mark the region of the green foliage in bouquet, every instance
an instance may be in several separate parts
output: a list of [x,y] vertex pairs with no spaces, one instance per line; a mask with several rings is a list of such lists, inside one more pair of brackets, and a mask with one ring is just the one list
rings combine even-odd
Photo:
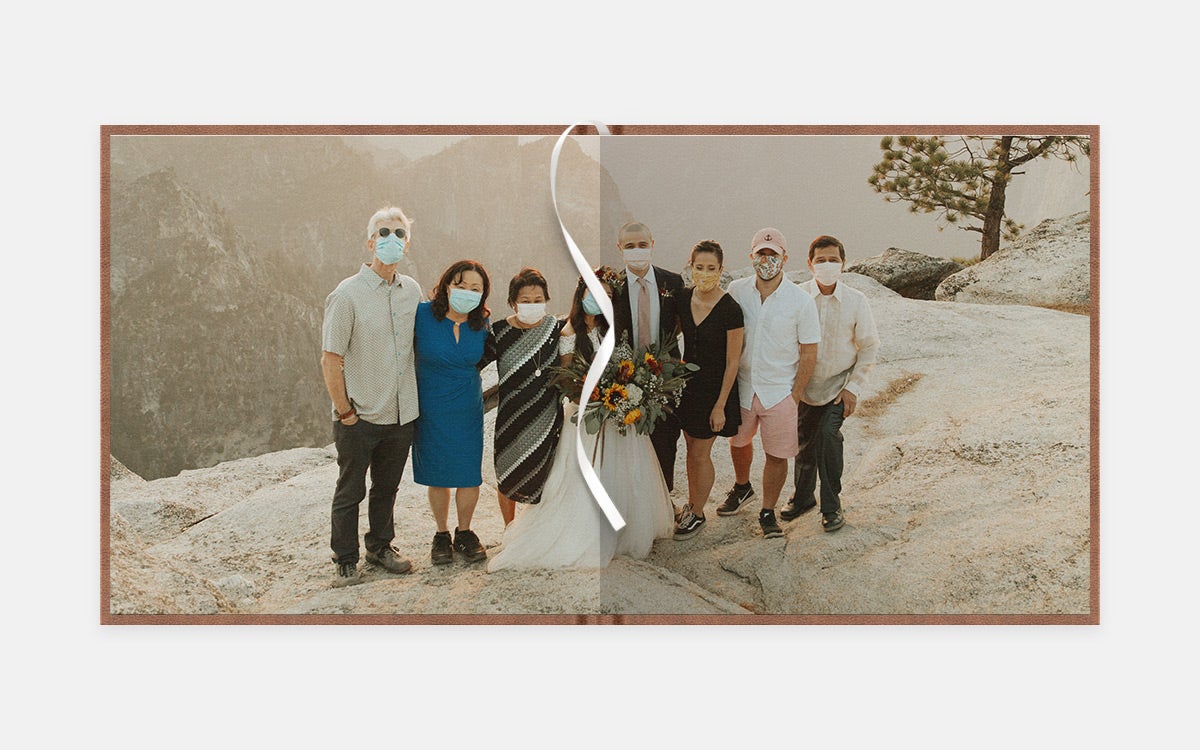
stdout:
[[[640,434],[648,434],[678,406],[686,380],[700,367],[669,356],[665,346],[655,345],[635,350],[629,343],[627,335],[623,335],[607,365],[598,384],[593,390],[583,411],[583,425],[589,433],[596,434],[607,423],[613,424],[620,434],[625,435],[631,428]],[[587,371],[587,364],[573,362],[566,370],[579,379],[574,390],[578,394]]]

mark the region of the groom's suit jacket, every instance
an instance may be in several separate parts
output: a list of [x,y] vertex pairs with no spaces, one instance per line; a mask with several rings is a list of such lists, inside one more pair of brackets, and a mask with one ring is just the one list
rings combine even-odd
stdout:
[[[681,275],[656,266],[652,266],[658,291],[660,307],[659,334],[659,342],[667,346],[670,354],[675,357],[679,356],[677,337],[678,311],[677,305],[680,291],[684,288]],[[626,283],[623,288],[616,292],[613,297],[615,340],[619,345],[623,333],[627,335],[630,344],[636,348],[636,331],[631,309],[630,294],[637,294],[637,277],[627,273]]]

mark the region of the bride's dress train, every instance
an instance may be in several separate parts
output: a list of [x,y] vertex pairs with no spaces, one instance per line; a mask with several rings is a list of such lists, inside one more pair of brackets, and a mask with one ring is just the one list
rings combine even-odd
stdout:
[[505,529],[502,550],[489,560],[488,571],[530,568],[599,568],[607,566],[617,547],[617,536],[593,497],[580,469],[576,456],[575,434],[578,428],[571,419],[577,405],[568,402],[564,403],[564,424],[551,469],[548,475],[540,504],[519,507],[517,517]]
[[[597,504],[583,475],[577,458],[575,436],[582,427],[574,422],[578,406],[567,400],[564,404],[564,424],[540,504],[519,507],[517,516],[504,532],[502,549],[488,561],[488,573],[508,569],[547,568],[603,568],[616,554],[642,559],[648,555],[655,539],[673,535],[674,510],[649,437],[631,431],[623,437],[612,424],[603,428],[603,441],[597,449],[598,434],[590,434],[584,429],[582,442],[587,456],[626,525],[616,533]],[[573,336],[560,343],[560,353],[567,354],[574,350]],[[592,332],[593,345],[598,347],[598,337]]]

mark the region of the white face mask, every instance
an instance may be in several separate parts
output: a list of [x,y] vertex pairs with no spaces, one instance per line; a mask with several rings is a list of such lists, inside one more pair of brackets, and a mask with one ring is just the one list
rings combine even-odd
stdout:
[[842,272],[842,264],[832,262],[814,263],[813,270],[813,274],[818,282],[826,286],[831,286],[836,284]]
[[640,271],[647,269],[650,265],[651,253],[651,248],[631,248],[623,250],[623,256],[626,264],[631,270]]
[[516,314],[519,321],[528,325],[540,322],[546,315],[546,303],[518,303],[516,306]]

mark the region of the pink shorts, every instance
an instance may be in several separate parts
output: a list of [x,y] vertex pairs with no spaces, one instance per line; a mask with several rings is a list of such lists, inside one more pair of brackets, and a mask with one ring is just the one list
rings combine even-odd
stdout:
[[729,439],[732,447],[741,448],[751,445],[760,423],[762,427],[761,439],[763,451],[768,455],[776,458],[787,459],[795,457],[799,451],[797,416],[798,412],[796,403],[790,394],[770,409],[765,409],[756,394],[753,399],[751,409],[741,408],[741,424],[737,435]]

